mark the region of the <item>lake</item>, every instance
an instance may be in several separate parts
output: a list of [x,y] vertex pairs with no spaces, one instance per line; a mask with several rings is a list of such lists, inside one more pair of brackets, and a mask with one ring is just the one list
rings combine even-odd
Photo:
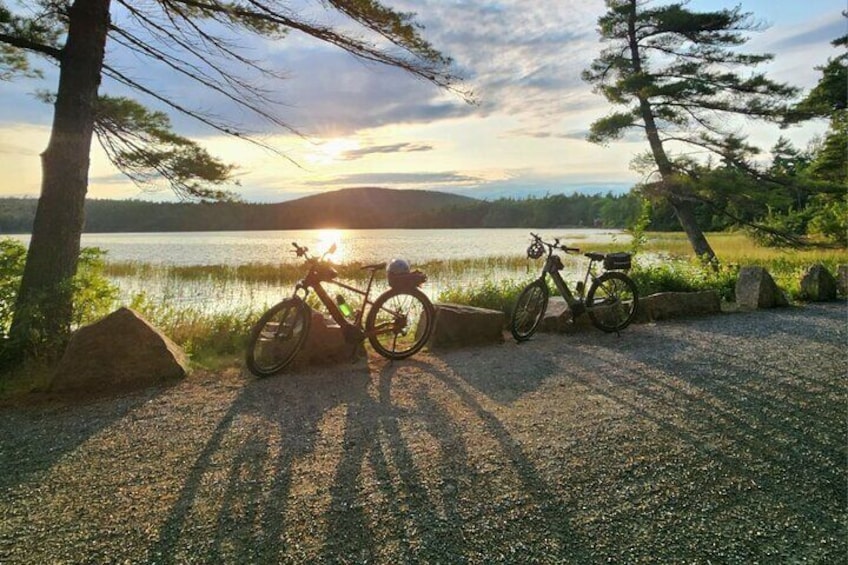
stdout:
[[[597,229],[519,229],[507,229],[335,230],[331,229],[268,231],[82,234],[83,247],[97,247],[107,251],[107,260],[111,262],[130,261],[157,264],[186,265],[228,265],[291,262],[297,260],[291,252],[291,241],[307,246],[313,251],[324,252],[333,242],[338,246],[333,261],[340,263],[368,263],[385,261],[399,257],[415,262],[483,257],[522,255],[530,241],[529,232],[539,233],[546,239],[557,237],[571,246],[580,247],[588,244],[620,241],[625,246],[631,238],[621,230]],[[28,244],[29,235],[10,236]]]
[[[322,253],[335,243],[337,250],[331,258],[337,263],[378,263],[399,257],[409,260],[413,266],[426,261],[513,256],[523,256],[530,240],[529,232],[540,233],[546,240],[557,237],[570,246],[591,250],[591,244],[617,242],[626,248],[631,236],[620,230],[595,229],[515,229],[321,230],[149,233],[83,234],[82,246],[105,249],[107,262],[139,262],[153,265],[146,277],[117,277],[112,280],[121,289],[121,303],[129,303],[134,296],[143,293],[150,301],[166,303],[178,307],[197,307],[206,311],[233,312],[266,307],[291,291],[264,283],[176,279],[163,274],[164,270],[155,268],[171,265],[236,265],[252,263],[269,264],[301,261],[292,254],[292,241],[307,246],[312,252]],[[476,284],[489,279],[530,279],[538,273],[540,265],[530,261],[522,271],[481,272],[470,270],[441,277],[431,277],[423,290],[435,300],[446,288]],[[571,276],[585,268],[585,261],[565,262]],[[30,240],[28,235],[12,236],[26,244]],[[384,284],[378,283],[375,292],[382,290]]]

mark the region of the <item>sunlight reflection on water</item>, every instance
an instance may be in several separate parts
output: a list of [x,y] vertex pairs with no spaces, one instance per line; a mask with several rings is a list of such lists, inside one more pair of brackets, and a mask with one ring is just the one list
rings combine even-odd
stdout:
[[[408,260],[414,265],[433,260],[450,260],[524,255],[532,231],[541,235],[547,240],[558,238],[565,244],[590,250],[593,243],[620,243],[623,249],[628,245],[631,236],[620,230],[594,229],[520,229],[405,230],[310,230],[162,233],[83,234],[83,247],[99,247],[107,252],[106,259],[110,262],[137,262],[149,264],[153,267],[145,277],[117,277],[112,280],[120,287],[123,303],[129,303],[137,294],[144,294],[148,301],[165,303],[178,308],[193,307],[209,312],[238,312],[247,309],[263,309],[290,295],[293,288],[260,282],[174,279],[155,267],[171,265],[221,265],[298,263],[302,261],[291,253],[293,241],[309,247],[312,253],[320,254],[334,244],[338,247],[331,259],[338,264],[383,262],[399,256]],[[538,275],[541,263],[528,261],[524,269],[474,268],[431,276],[422,289],[434,300],[447,288],[476,286],[488,280],[527,281]],[[576,279],[585,267],[585,262],[578,258],[565,261],[567,280]],[[371,297],[376,297],[385,287],[385,277],[378,275]],[[29,236],[15,236],[27,244]]]

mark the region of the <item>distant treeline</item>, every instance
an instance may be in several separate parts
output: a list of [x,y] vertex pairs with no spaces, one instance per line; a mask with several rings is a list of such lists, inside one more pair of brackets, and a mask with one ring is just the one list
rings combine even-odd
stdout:
[[[538,198],[487,201],[431,191],[392,190],[373,188],[356,188],[311,196],[288,202],[273,204],[257,204],[234,202],[208,203],[158,203],[133,200],[89,200],[86,205],[86,232],[152,232],[303,229],[332,227],[353,229],[386,228],[425,228],[592,227],[626,228],[632,225],[640,210],[640,199],[634,195],[554,195]],[[0,198],[0,233],[30,233],[37,201],[31,198]]]

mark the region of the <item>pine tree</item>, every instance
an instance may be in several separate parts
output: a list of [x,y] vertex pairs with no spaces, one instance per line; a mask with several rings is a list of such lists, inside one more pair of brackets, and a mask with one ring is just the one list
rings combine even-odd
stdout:
[[768,54],[741,54],[737,49],[746,42],[745,32],[757,29],[750,15],[737,9],[693,13],[682,3],[655,5],[647,0],[606,0],[608,11],[598,20],[600,37],[606,46],[582,76],[614,105],[627,106],[627,110],[615,112],[593,122],[588,140],[602,144],[619,138],[633,128],[643,130],[650,147],[650,160],[659,180],[644,187],[655,197],[664,200],[672,207],[696,254],[714,264],[716,257],[695,217],[694,205],[697,201],[684,178],[689,160],[673,153],[675,149],[687,146],[719,156],[726,161],[735,162],[757,150],[727,131],[729,114],[775,121],[785,114],[787,101],[797,93],[794,88],[771,81],[761,74],[753,73],[745,77],[740,73],[772,59]]

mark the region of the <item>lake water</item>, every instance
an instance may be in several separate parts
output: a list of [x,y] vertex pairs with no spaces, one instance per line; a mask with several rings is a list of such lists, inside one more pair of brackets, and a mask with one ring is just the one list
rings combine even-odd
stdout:
[[[215,232],[84,234],[82,240],[83,247],[97,247],[107,251],[107,260],[111,262],[134,261],[156,264],[189,265],[234,265],[252,263],[276,263],[297,261],[292,252],[292,241],[307,246],[314,252],[324,252],[333,242],[338,246],[333,261],[340,263],[362,262],[367,263],[386,261],[395,257],[401,257],[413,262],[484,257],[522,255],[530,241],[529,232],[539,233],[546,239],[557,237],[571,246],[581,247],[585,244],[619,241],[626,246],[630,236],[620,230],[590,229],[522,229],[331,230],[249,231]],[[17,235],[12,237],[28,244],[29,235]]]
[[[409,260],[414,265],[431,260],[452,260],[508,256],[523,256],[530,240],[529,232],[539,233],[546,240],[557,238],[571,246],[591,250],[592,244],[618,242],[624,247],[629,243],[630,236],[619,230],[591,229],[521,229],[392,230],[309,230],[157,233],[83,234],[82,247],[97,247],[107,251],[106,260],[110,262],[140,262],[158,266],[177,265],[236,265],[252,263],[277,264],[284,262],[301,262],[291,253],[293,241],[308,247],[312,253],[323,253],[334,243],[338,249],[331,258],[337,263],[377,263],[399,257]],[[207,311],[238,311],[267,307],[292,291],[261,283],[226,283],[210,280],[184,280],[156,274],[155,267],[149,277],[122,277],[112,280],[121,290],[123,304],[143,292],[149,300],[181,307],[197,307]],[[538,274],[541,265],[529,262],[522,272],[464,272],[443,280],[433,276],[423,288],[435,301],[442,291],[450,287],[473,285],[488,279],[529,279]],[[575,271],[585,268],[585,261],[566,262]],[[27,244],[30,236],[18,235],[13,237]],[[379,282],[374,292],[383,290]]]

